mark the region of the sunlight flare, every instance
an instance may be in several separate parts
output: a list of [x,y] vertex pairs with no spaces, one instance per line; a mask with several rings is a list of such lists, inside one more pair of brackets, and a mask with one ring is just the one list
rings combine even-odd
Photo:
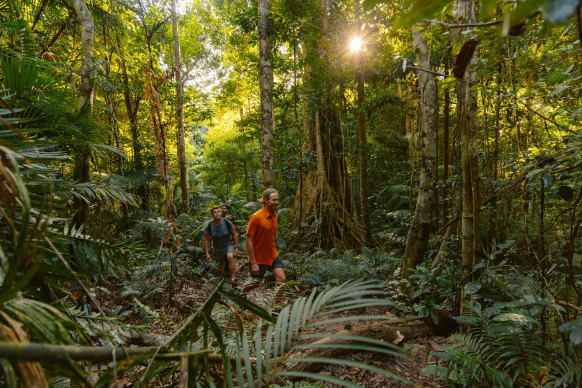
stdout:
[[362,39],[359,37],[353,37],[350,43],[350,49],[352,52],[356,52],[360,50],[362,45]]

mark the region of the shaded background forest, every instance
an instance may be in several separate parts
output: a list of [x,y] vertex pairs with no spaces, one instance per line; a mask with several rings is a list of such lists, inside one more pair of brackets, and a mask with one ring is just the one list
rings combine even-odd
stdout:
[[[187,360],[197,360],[199,349],[213,349],[226,368],[234,354],[249,362],[264,344],[238,348],[245,338],[225,333],[234,323],[231,309],[216,304],[220,296],[269,320],[269,316],[216,286],[215,272],[203,261],[202,232],[211,206],[227,202],[241,237],[265,186],[277,187],[281,200],[278,243],[292,283],[301,294],[346,282],[374,279],[384,287],[382,298],[396,315],[418,317],[453,335],[424,372],[447,384],[541,385],[580,384],[582,329],[582,199],[581,106],[582,50],[579,0],[480,1],[273,0],[268,9],[268,52],[272,73],[272,115],[261,113],[259,33],[261,20],[258,1],[214,0],[167,2],[152,0],[0,0],[1,75],[0,142],[0,353],[1,385],[46,386],[46,377],[65,376],[83,384],[112,381],[112,371],[86,373],[81,366],[41,368],[37,363],[17,363],[7,356],[10,342],[120,346],[152,330],[171,336],[163,350],[188,351]],[[165,360],[143,369],[145,355],[132,366],[118,366],[130,385],[137,381],[130,371],[135,366],[142,382],[172,385],[189,362]],[[192,361],[191,377],[217,379],[208,369]],[[199,286],[208,291],[195,301],[185,297]],[[244,330],[260,334],[255,321],[248,319]],[[265,127],[272,132],[272,145],[264,141]],[[335,290],[348,299],[353,288]],[[84,302],[68,295],[80,290]]]

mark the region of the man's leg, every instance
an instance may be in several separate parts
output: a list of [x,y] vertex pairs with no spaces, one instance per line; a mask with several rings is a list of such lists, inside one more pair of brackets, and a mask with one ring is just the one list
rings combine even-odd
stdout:
[[247,280],[243,286],[242,292],[245,293],[249,292],[259,287],[262,283],[262,279],[266,271],[269,266],[263,264],[259,264],[259,274],[253,274],[252,272],[250,263],[248,263],[249,271],[250,275],[250,279]]
[[236,264],[234,258],[234,253],[230,253],[230,251],[227,255],[228,264],[230,271],[230,275],[232,279],[236,278]]
[[[218,273],[219,277],[221,277],[225,276],[225,266],[228,264],[227,253],[223,251],[218,251],[220,252],[215,252],[215,260],[217,264],[218,268]],[[229,272],[228,268],[226,268],[226,273],[227,277]]]
[[282,268],[273,268],[272,272],[277,283],[282,283],[286,282],[286,274],[285,276],[284,268],[280,267]]

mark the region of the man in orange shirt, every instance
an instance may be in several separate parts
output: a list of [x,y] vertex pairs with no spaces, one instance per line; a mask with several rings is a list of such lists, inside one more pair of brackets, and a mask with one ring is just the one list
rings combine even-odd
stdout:
[[276,189],[268,189],[263,192],[263,196],[262,200],[263,208],[252,215],[249,220],[249,224],[247,230],[246,245],[250,267],[251,277],[258,279],[262,278],[267,270],[272,272],[277,282],[282,283],[286,281],[283,261],[279,258],[275,243],[278,217],[276,211],[279,205],[279,198]]

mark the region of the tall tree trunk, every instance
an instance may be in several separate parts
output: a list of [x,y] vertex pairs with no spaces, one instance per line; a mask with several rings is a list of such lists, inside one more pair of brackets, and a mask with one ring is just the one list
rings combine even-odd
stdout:
[[[476,76],[473,67],[476,61],[476,55],[474,55],[462,79],[458,79],[456,83],[457,101],[457,114],[461,140],[462,182],[463,194],[462,221],[462,248],[461,295],[461,314],[463,314],[465,301],[464,286],[470,279],[470,275],[477,258],[475,252],[480,249],[479,244],[479,219],[480,199],[479,190],[480,180],[479,159],[477,143],[477,129],[476,125],[477,103],[476,91],[471,90],[471,83],[476,81]],[[475,23],[474,0],[457,0],[455,7],[456,23],[461,24]],[[461,34],[461,29],[455,29],[454,38],[460,46],[461,40],[466,38],[467,34]]]
[[[420,71],[417,74],[420,92],[421,104],[420,120],[421,126],[421,166],[418,196],[414,214],[407,238],[402,275],[406,279],[410,274],[410,270],[422,261],[426,249],[431,228],[432,215],[436,197],[435,183],[436,179],[436,156],[438,121],[438,99],[436,83],[432,74]],[[424,31],[413,25],[412,32],[414,49],[421,54],[418,59],[419,67],[430,70],[430,58],[427,44],[422,35]]]
[[[307,86],[304,100],[303,155],[310,153],[317,156],[315,169],[309,171],[304,175],[296,196],[290,215],[290,224],[300,227],[302,222],[315,224],[319,247],[328,248],[338,245],[350,248],[360,248],[364,240],[363,231],[359,225],[350,189],[343,190],[350,185],[343,181],[349,177],[344,155],[337,151],[344,149],[340,129],[339,115],[333,108],[329,98],[330,92],[321,80],[326,77],[327,64],[325,60],[325,44],[327,20],[327,0],[321,0],[321,10],[322,36],[318,47],[304,45],[306,60],[304,82]],[[311,77],[311,66],[317,69],[320,77]],[[311,100],[320,102],[312,105]],[[320,85],[314,84],[321,81]]]
[[[449,145],[450,141],[450,90],[447,86],[444,91],[443,124],[443,135],[444,133],[443,145],[444,149],[443,162],[443,224],[447,224],[447,220],[449,205],[449,186],[448,182],[449,176],[449,159],[450,149]],[[449,74],[449,57],[448,54],[445,58],[445,74]]]
[[172,201],[173,197],[173,186],[169,176],[169,160],[167,155],[165,126],[162,120],[163,109],[160,99],[158,80],[155,73],[151,41],[152,36],[148,27],[146,19],[146,12],[141,0],[137,0],[140,8],[140,20],[144,29],[145,42],[148,50],[148,68],[145,73],[145,96],[151,102],[150,115],[152,122],[157,165],[160,177],[165,190],[165,197],[163,213],[164,217],[168,218],[175,213],[175,208]]
[[260,106],[261,118],[261,136],[262,154],[263,176],[263,184],[264,188],[273,187],[274,183],[273,150],[273,108],[272,97],[273,79],[270,50],[269,37],[269,12],[270,0],[258,0],[258,6],[259,20],[258,24],[259,46],[260,80],[260,96],[261,102]]
[[189,204],[188,183],[187,166],[185,146],[185,134],[183,110],[183,92],[182,67],[180,44],[178,30],[178,18],[176,10],[176,0],[172,0],[172,23],[175,69],[176,106],[176,119],[178,127],[177,152],[177,156],[180,174],[180,180],[182,212],[189,213]]
[[[363,52],[361,52],[359,57],[355,66],[357,87],[358,111],[358,125],[359,159],[360,196],[360,202],[362,217],[362,225],[364,229],[365,237],[365,244],[372,244],[372,237],[368,201],[367,178],[367,150],[366,127],[366,122],[365,113],[363,107],[365,96],[365,90],[363,74]],[[359,0],[354,0],[355,29],[359,33],[361,29]]]
[[[144,167],[141,153],[142,147],[139,138],[137,116],[141,97],[136,98],[134,103],[131,97],[128,73],[125,59],[123,51],[120,49],[121,42],[118,34],[116,37],[116,50],[119,57],[119,65],[122,72],[123,94],[127,113],[130,124],[130,131],[132,139],[133,157],[134,170],[139,173],[144,174]],[[147,186],[144,178],[142,182],[137,182],[137,194],[141,201],[141,208],[146,211],[148,207]]]
[[[92,74],[94,69],[93,54],[94,28],[94,21],[84,0],[74,0],[74,6],[76,13],[81,25],[81,66],[79,92],[78,111],[87,110],[91,115],[91,110],[93,94],[93,83]],[[90,170],[89,161],[90,155],[88,145],[81,146],[75,158],[74,177],[79,182],[89,182],[90,178]],[[89,204],[83,200],[75,198],[74,202],[74,206],[77,211],[72,222],[79,225],[87,221],[89,214]]]

